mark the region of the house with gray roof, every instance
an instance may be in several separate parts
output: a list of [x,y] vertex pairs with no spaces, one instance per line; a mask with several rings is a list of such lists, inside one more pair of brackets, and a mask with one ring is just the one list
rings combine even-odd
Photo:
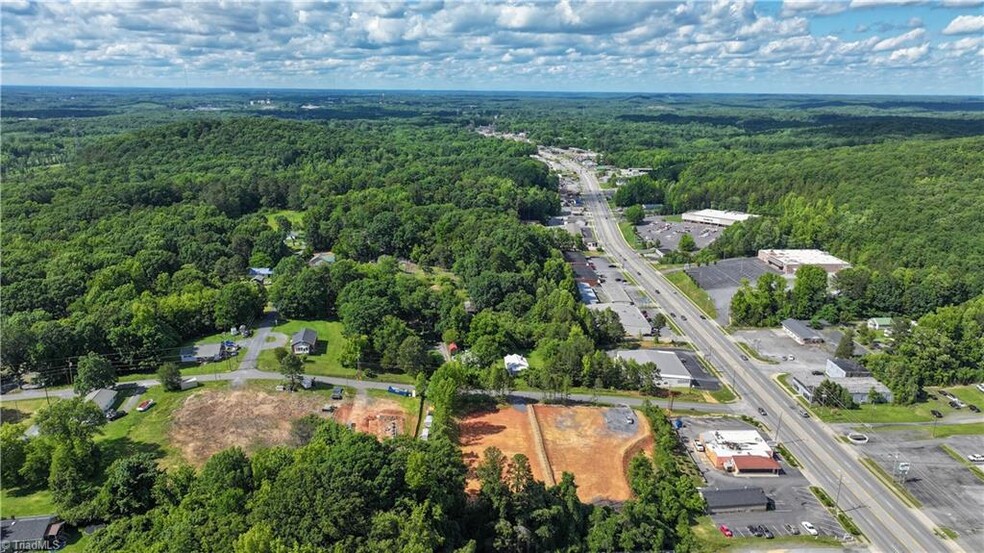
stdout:
[[291,343],[291,350],[296,355],[306,355],[312,353],[315,349],[317,341],[317,333],[313,329],[307,328],[303,328],[292,336]]
[[64,546],[65,538],[63,531],[64,523],[59,521],[52,515],[4,519],[0,521],[0,551],[6,552],[25,551],[43,551],[59,549]]
[[793,319],[785,319],[781,324],[784,331],[799,344],[817,344],[825,342],[823,336],[803,321]]

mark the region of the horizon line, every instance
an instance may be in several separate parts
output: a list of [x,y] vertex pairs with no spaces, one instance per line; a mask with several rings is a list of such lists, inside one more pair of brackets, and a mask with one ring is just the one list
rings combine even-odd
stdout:
[[0,84],[0,88],[40,88],[138,91],[143,90],[176,91],[217,91],[342,92],[393,93],[453,93],[474,94],[545,95],[567,96],[576,95],[618,95],[635,96],[639,95],[732,96],[761,96],[856,97],[935,98],[984,99],[984,94],[922,93],[917,94],[881,93],[820,93],[798,92],[722,92],[642,91],[532,90],[496,89],[419,88],[322,88],[274,86],[270,87],[246,86],[158,86],[48,84]]

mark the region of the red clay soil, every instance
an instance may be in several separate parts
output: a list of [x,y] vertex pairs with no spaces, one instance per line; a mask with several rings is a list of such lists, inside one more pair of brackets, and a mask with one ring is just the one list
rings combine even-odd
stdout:
[[399,403],[389,400],[369,397],[363,394],[359,394],[350,402],[344,402],[334,414],[334,419],[341,424],[355,425],[356,430],[372,434],[382,439],[404,434],[407,417],[406,413]]
[[629,434],[610,431],[606,426],[604,415],[606,409],[587,407],[572,407],[537,405],[535,407],[548,459],[556,480],[560,481],[563,472],[573,472],[578,488],[578,496],[584,502],[617,502],[630,499],[631,493],[626,475],[627,463],[636,452],[652,450],[652,440],[648,423],[644,417],[635,417],[635,432]]
[[543,472],[537,459],[533,436],[527,413],[522,409],[527,409],[531,406],[502,406],[492,411],[484,411],[473,413],[459,420],[459,441],[465,462],[469,469],[466,489],[471,493],[477,492],[479,486],[474,474],[474,468],[481,460],[486,449],[493,446],[501,450],[506,457],[510,458],[519,452],[529,458],[533,476],[538,480],[543,480]]

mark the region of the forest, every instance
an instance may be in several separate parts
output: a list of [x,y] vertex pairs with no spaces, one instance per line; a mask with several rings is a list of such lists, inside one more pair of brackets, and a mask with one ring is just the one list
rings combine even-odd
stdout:
[[[231,326],[255,322],[269,303],[287,318],[338,320],[349,340],[342,364],[410,374],[435,408],[433,441],[378,440],[326,422],[295,422],[293,445],[246,453],[234,449],[215,455],[199,472],[182,466],[163,471],[146,455],[110,458],[93,441],[106,420],[82,401],[62,401],[38,413],[39,437],[22,441],[23,427],[3,424],[3,480],[53,491],[60,515],[73,522],[108,521],[90,542],[89,551],[259,552],[366,551],[596,551],[699,548],[690,528],[702,506],[693,484],[676,466],[677,440],[661,410],[646,407],[656,443],[653,458],[635,457],[628,468],[634,498],[618,509],[580,504],[570,474],[550,488],[532,479],[528,459],[488,450],[479,468],[481,491],[472,499],[463,492],[465,468],[455,444],[455,417],[471,408],[470,389],[502,394],[514,385],[500,362],[504,353],[538,351],[543,361],[524,376],[530,386],[562,394],[576,386],[638,390],[652,395],[658,367],[613,361],[605,352],[625,337],[614,313],[590,311],[579,301],[572,271],[560,252],[578,247],[569,233],[539,225],[560,211],[557,179],[530,157],[533,144],[482,138],[472,128],[488,124],[526,132],[538,143],[598,149],[608,164],[653,168],[616,193],[617,205],[661,204],[665,213],[704,207],[747,210],[764,216],[729,228],[699,261],[748,254],[762,247],[821,247],[854,263],[828,289],[825,275],[806,269],[789,292],[768,277],[739,291],[735,312],[745,325],[769,325],[786,316],[843,322],[876,315],[912,317],[918,324],[896,336],[895,346],[864,361],[906,404],[926,385],[973,381],[984,372],[984,242],[981,107],[979,100],[938,99],[641,95],[529,95],[442,93],[40,90],[3,88],[3,226],[0,282],[0,366],[5,383],[32,373],[44,385],[73,383],[77,391],[105,385],[128,371],[155,372],[173,384],[176,370],[168,362],[181,345]],[[428,352],[437,341],[456,342],[470,354],[439,366]],[[247,278],[250,266],[275,269],[268,287]],[[331,265],[308,266],[308,256],[326,250],[337,254]]]

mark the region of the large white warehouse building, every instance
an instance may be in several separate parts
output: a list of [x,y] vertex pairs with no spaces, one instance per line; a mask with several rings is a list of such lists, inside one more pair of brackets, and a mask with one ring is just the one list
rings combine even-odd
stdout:
[[755,215],[732,211],[724,211],[712,209],[701,210],[684,213],[681,218],[685,222],[701,223],[726,227],[753,217],[758,217]]

